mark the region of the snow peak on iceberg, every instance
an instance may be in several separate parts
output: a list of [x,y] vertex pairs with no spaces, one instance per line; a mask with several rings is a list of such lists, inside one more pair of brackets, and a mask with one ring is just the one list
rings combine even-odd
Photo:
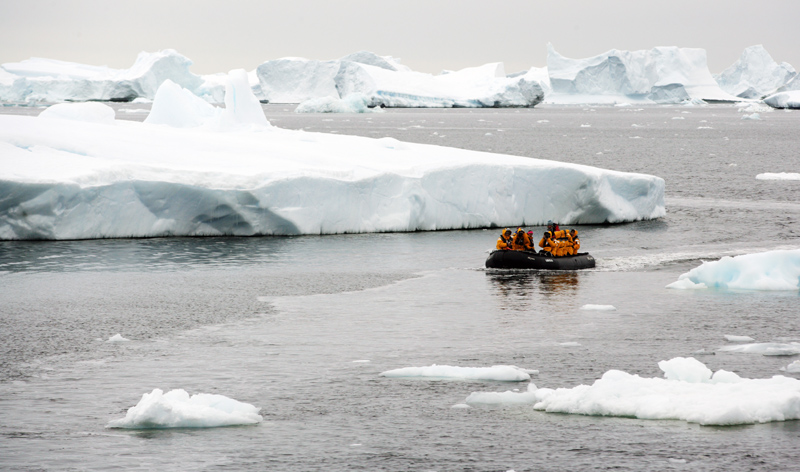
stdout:
[[569,59],[557,53],[552,44],[548,44],[547,66],[553,95],[548,97],[548,102],[592,101],[638,100],[659,103],[678,103],[692,99],[711,101],[737,101],[737,98],[721,90],[708,69],[705,49],[658,47],[651,50],[629,51],[611,50],[603,54],[585,59]]
[[741,98],[752,99],[759,99],[785,85],[798,74],[793,67],[785,62],[777,64],[762,45],[747,47],[742,53],[741,58],[720,74],[715,77],[721,88],[726,92]]
[[390,138],[375,139],[279,129],[267,124],[242,70],[229,75],[225,109],[215,108],[168,81],[158,89],[151,114],[144,123],[114,120],[112,108],[100,103],[58,104],[44,111],[39,117],[0,115],[0,232],[0,239],[79,239],[129,237],[239,235],[289,235],[430,230],[542,224],[551,218],[568,223],[623,222],[664,216],[664,180],[654,176],[611,171],[580,165],[401,142]]

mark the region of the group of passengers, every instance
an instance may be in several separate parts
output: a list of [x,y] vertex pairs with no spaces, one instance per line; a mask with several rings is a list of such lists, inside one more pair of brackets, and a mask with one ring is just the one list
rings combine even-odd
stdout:
[[[569,230],[560,230],[558,224],[548,221],[547,230],[539,242],[541,249],[540,253],[555,256],[565,256],[577,254],[580,247],[580,242],[577,231],[573,229]],[[533,231],[525,232],[520,226],[515,233],[508,229],[504,230],[497,242],[496,249],[501,250],[530,251],[535,251],[535,247],[533,243]]]

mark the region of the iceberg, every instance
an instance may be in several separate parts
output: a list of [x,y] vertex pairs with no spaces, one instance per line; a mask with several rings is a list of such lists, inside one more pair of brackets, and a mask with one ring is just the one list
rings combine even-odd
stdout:
[[193,91],[200,88],[204,79],[188,71],[193,62],[171,49],[167,49],[155,53],[141,52],[130,69],[114,69],[103,66],[93,66],[49,59],[34,58],[17,63],[7,63],[0,65],[0,101],[13,102],[33,102],[38,101],[51,102],[96,100],[105,101],[131,101],[139,97],[153,99],[158,88],[167,78],[185,88]]
[[533,107],[544,99],[544,92],[538,81],[533,77],[538,77],[536,71],[513,77],[507,77],[502,63],[493,63],[438,75],[409,71],[391,71],[371,65],[351,62],[343,63],[336,77],[336,87],[342,98],[357,92],[370,98],[370,106],[395,107],[435,107],[440,108],[463,107],[471,108],[480,107]]
[[732,257],[727,256],[717,261],[703,262],[701,266],[695,268],[679,276],[677,281],[667,285],[667,288],[682,289],[702,289],[709,288],[755,290],[788,290],[795,291],[800,290],[800,249],[793,250],[778,250]]
[[552,44],[548,44],[547,66],[552,92],[547,99],[548,103],[616,103],[625,102],[676,103],[697,101],[739,101],[740,99],[723,91],[708,70],[705,50],[694,48],[658,47],[651,50],[623,51],[614,49],[602,54],[584,59],[571,59],[558,54]]
[[746,48],[739,59],[728,68],[714,77],[722,90],[732,95],[747,99],[759,99],[785,85],[797,75],[795,69],[787,63],[777,64],[762,45],[757,45]]
[[791,90],[793,91],[780,92],[769,96],[764,99],[764,103],[774,108],[785,109],[800,109],[800,90]]
[[[206,103],[169,81],[160,86],[149,117],[142,123],[110,119],[114,112],[105,104],[56,104],[38,117],[0,115],[0,226],[0,239],[74,239],[179,236],[324,234],[481,228],[522,224],[535,225],[554,218],[566,224],[612,223],[657,218],[665,215],[663,178],[536,159],[400,142],[392,138],[373,139],[280,129],[270,126],[249,86],[244,70],[229,74],[224,110]],[[91,105],[94,111],[63,111],[82,105]]]
[[756,177],[757,180],[800,180],[800,173],[793,173],[782,172],[778,173],[765,173],[757,174]]
[[380,377],[399,378],[418,378],[472,380],[515,382],[527,381],[530,380],[530,375],[526,371],[515,366],[503,365],[488,367],[461,367],[442,365],[434,365],[425,367],[410,367],[391,370],[380,373]]
[[762,423],[800,419],[800,380],[783,376],[774,376],[768,379],[747,379],[729,371],[721,370],[713,372],[697,359],[679,357],[657,363],[664,373],[664,378],[645,378],[617,370],[608,371],[591,385],[580,385],[573,388],[537,388],[532,382],[524,392],[476,392],[467,397],[466,404],[532,404],[534,409],[552,413],[561,413],[597,416],[610,416],[657,420],[679,420],[706,425],[732,425]]
[[299,104],[294,111],[297,113],[365,113],[379,111],[381,108],[369,107],[370,100],[362,94],[358,93],[353,93],[342,99],[327,97],[318,98],[307,100]]
[[257,424],[264,419],[258,414],[261,409],[250,404],[237,401],[222,395],[201,393],[190,396],[184,389],[176,389],[165,393],[160,389],[155,389],[150,393],[145,393],[137,404],[129,409],[124,418],[110,421],[106,428],[141,429],[170,428],[202,428]]

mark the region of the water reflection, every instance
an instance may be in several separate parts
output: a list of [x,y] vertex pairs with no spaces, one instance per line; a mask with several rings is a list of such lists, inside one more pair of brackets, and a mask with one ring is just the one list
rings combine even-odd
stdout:
[[539,296],[547,297],[574,296],[579,288],[580,274],[574,271],[487,271],[487,276],[494,288],[493,292],[495,296],[501,300],[501,309],[524,309],[530,306],[532,300]]

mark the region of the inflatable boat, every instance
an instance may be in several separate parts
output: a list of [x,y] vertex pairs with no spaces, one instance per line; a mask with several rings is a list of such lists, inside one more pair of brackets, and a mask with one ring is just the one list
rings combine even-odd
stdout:
[[488,257],[485,264],[486,268],[509,269],[530,269],[553,270],[574,270],[591,268],[595,268],[595,259],[588,253],[579,253],[575,255],[558,257],[541,254],[531,251],[495,250]]

